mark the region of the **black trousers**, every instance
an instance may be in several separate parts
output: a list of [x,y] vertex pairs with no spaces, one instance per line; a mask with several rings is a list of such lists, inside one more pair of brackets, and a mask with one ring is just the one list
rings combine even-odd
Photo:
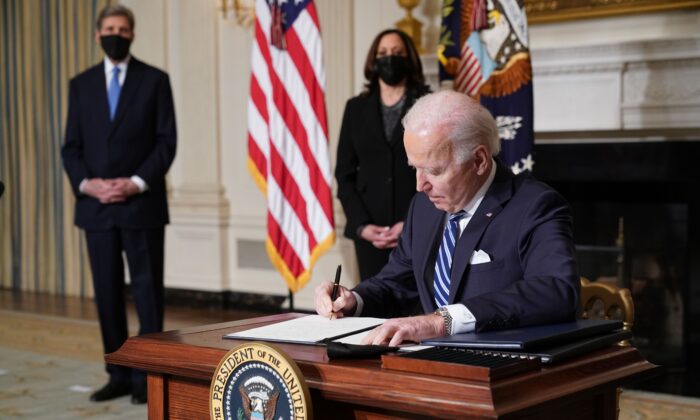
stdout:
[[[163,267],[164,263],[164,227],[152,229],[134,230],[115,228],[108,230],[93,230],[85,231],[93,278],[94,290],[105,354],[118,350],[128,337],[128,330],[125,299],[125,287],[123,253],[126,256],[131,283],[131,290],[140,325],[139,335],[163,331],[164,297]],[[145,385],[146,379],[145,372],[107,363],[106,369],[110,377],[110,382],[127,383],[140,386]]]
[[360,279],[361,281],[376,275],[384,266],[388,262],[389,256],[393,248],[389,249],[379,249],[373,246],[372,243],[362,239],[355,239],[354,242],[360,275]]

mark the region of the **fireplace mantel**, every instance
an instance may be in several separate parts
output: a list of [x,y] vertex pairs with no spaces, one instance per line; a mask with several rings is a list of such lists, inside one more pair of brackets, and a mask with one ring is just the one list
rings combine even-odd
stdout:
[[[608,133],[617,132],[613,138],[643,138],[651,136],[659,140],[685,140],[690,129],[693,138],[700,128],[700,38],[679,38],[571,47],[543,47],[532,50],[535,127],[537,143],[545,138],[554,139],[557,133],[562,133],[561,139],[571,140],[571,132],[595,133],[587,139],[596,142],[596,132],[612,140]],[[438,90],[437,57],[433,54],[422,56],[423,66],[428,81],[434,90]],[[635,131],[628,135],[626,131]]]
[[532,51],[535,109],[535,131],[540,133],[585,131],[590,132],[673,129],[700,129],[700,38],[629,42],[618,44],[585,46],[573,48],[545,48]]

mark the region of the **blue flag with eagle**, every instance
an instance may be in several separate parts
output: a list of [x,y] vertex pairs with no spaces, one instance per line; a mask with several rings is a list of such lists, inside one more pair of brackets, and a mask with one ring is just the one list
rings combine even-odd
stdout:
[[532,153],[534,139],[532,73],[528,43],[527,20],[522,0],[443,0],[441,33],[438,54],[440,65],[439,73],[441,85],[452,83],[453,88],[477,99],[492,113],[498,125],[502,148],[499,158],[517,174],[525,170],[532,171],[534,163]]

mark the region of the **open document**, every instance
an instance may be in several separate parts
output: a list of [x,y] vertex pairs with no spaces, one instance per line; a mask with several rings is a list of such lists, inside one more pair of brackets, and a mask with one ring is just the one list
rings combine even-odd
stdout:
[[370,330],[383,323],[385,319],[365,317],[347,317],[336,319],[331,319],[317,315],[309,315],[265,326],[237,332],[224,335],[224,338],[234,339],[255,340],[320,345],[327,341],[337,340]]

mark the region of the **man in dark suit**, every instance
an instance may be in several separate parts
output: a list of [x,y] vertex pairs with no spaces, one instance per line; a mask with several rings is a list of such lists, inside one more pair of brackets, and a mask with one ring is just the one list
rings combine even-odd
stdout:
[[[571,213],[568,204],[555,191],[526,174],[515,176],[494,158],[500,147],[497,127],[489,112],[475,101],[460,93],[445,91],[425,96],[416,103],[403,120],[405,129],[404,142],[409,163],[416,168],[417,193],[411,204],[399,244],[380,273],[350,290],[343,287],[334,303],[329,299],[332,283],[324,282],[315,290],[315,303],[318,314],[339,316],[358,315],[392,318],[366,336],[365,343],[397,345],[404,341],[419,341],[424,338],[473,331],[482,331],[573,320],[578,306],[579,283],[574,254]],[[425,315],[402,317],[418,313]]]
[[[134,17],[130,10],[120,4],[105,7],[98,17],[96,37],[106,54],[104,61],[71,79],[69,90],[69,107],[62,155],[65,168],[76,196],[75,224],[85,231],[93,278],[94,289],[105,353],[115,352],[128,337],[124,290],[124,270],[122,253],[126,254],[131,282],[131,290],[140,324],[139,334],[163,331],[163,305],[164,227],[169,221],[166,195],[165,176],[174,158],[176,146],[176,127],[172,94],[167,74],[129,55],[129,48],[134,36]],[[91,401],[104,401],[131,393],[134,404],[146,403],[146,380],[144,372],[108,364],[109,383],[91,395]]]

